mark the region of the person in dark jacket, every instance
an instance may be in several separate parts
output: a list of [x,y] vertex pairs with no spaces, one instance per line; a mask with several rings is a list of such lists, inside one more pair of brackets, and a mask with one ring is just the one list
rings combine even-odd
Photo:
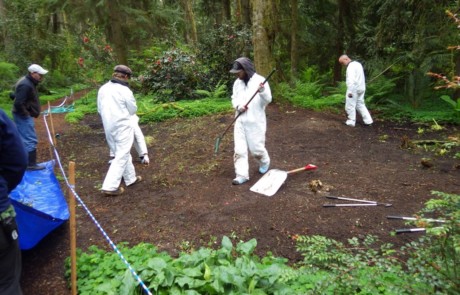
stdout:
[[14,100],[12,112],[14,121],[17,127],[25,148],[28,153],[28,170],[40,170],[46,167],[37,165],[37,147],[38,141],[35,129],[35,125],[34,118],[38,118],[40,114],[41,108],[38,95],[37,86],[42,80],[44,75],[49,72],[37,64],[33,64],[28,68],[29,74],[21,78],[16,84],[14,96]]
[[20,286],[21,262],[21,253],[18,242],[18,234],[15,216],[15,212],[9,198],[9,194],[21,181],[27,166],[27,154],[20,136],[14,123],[7,116],[4,111],[0,109],[0,294],[5,295],[18,295],[22,294]]

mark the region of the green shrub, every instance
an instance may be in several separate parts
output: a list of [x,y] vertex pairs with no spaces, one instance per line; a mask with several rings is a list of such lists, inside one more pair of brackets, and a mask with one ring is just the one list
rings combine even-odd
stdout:
[[332,93],[327,96],[323,96],[322,91],[322,86],[315,82],[296,82],[294,87],[293,87],[286,83],[279,83],[274,92],[274,97],[278,97],[291,103],[296,106],[318,110],[333,108],[336,108],[342,104],[344,100],[344,92],[339,94]]
[[200,89],[209,90],[223,80],[229,91],[233,84],[234,76],[228,73],[234,61],[245,54],[252,51],[252,37],[251,30],[246,27],[229,23],[222,24],[216,24],[207,29],[206,33],[202,34],[197,46],[198,50],[197,57],[205,67],[203,69],[206,73],[206,79],[200,85]]
[[165,52],[148,66],[148,71],[143,76],[142,90],[144,94],[155,93],[155,97],[161,102],[170,102],[180,100],[197,98],[193,91],[199,84],[201,73],[196,60],[195,56],[180,49],[176,48]]
[[19,76],[19,68],[15,65],[10,63],[4,62],[0,62],[0,76],[2,77],[0,80],[0,91],[5,91],[5,90],[9,92],[13,89],[16,82],[20,77]]

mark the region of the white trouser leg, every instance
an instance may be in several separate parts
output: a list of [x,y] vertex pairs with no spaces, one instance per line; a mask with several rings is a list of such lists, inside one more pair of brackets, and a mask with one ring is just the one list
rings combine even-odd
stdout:
[[259,165],[259,167],[263,165],[270,165],[270,158],[268,152],[265,147],[265,131],[259,128],[255,128],[250,130],[247,130],[248,146],[251,155],[255,158]]
[[356,93],[351,96],[353,97],[348,97],[348,93],[346,96],[345,110],[347,114],[347,120],[346,124],[351,126],[355,126],[356,120],[356,107],[357,99],[357,95]]
[[235,173],[237,177],[243,177],[249,179],[249,173],[248,152],[248,146],[247,142],[246,135],[243,125],[236,121],[234,129],[234,161]]
[[116,131],[114,136],[112,136],[114,142],[113,149],[115,156],[110,166],[102,186],[102,190],[113,191],[118,189],[122,178],[123,178],[127,186],[136,180],[136,176],[134,166],[133,167],[130,151],[133,144],[134,136],[133,130],[130,126]]
[[358,96],[356,104],[356,110],[359,112],[363,119],[364,124],[368,124],[367,125],[374,123],[373,122],[372,118],[365,104],[364,98],[364,94],[366,93],[362,92],[364,93],[359,93]]

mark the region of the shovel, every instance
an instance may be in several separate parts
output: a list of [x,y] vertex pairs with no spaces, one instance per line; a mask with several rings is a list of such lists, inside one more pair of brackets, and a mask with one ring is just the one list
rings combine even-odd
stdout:
[[287,178],[288,174],[292,174],[298,172],[308,170],[316,170],[317,166],[310,164],[303,167],[289,171],[284,171],[276,169],[272,169],[267,172],[261,179],[250,188],[251,191],[262,194],[266,196],[273,196],[281,186]]

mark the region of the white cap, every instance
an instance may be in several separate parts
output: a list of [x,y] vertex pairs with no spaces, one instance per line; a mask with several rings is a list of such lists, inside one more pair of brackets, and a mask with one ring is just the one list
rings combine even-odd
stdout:
[[48,70],[46,70],[39,65],[37,64],[33,64],[28,67],[28,71],[31,73],[37,73],[41,75],[47,74],[48,72]]

